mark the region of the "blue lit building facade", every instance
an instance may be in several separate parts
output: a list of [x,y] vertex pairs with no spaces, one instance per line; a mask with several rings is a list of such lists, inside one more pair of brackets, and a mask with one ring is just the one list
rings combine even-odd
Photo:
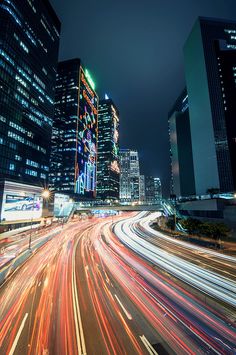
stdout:
[[97,181],[97,197],[102,200],[119,200],[120,169],[119,158],[119,113],[117,109],[112,100],[108,98],[99,102],[98,131],[98,158]]
[[48,183],[51,138],[54,110],[54,92],[59,43],[60,23],[48,0],[29,1],[25,0],[1,0],[0,5],[0,181],[0,211],[5,181],[27,184],[44,188]]
[[69,195],[77,200],[95,198],[96,194],[97,149],[97,132],[98,110],[98,98],[95,89],[94,83],[88,71],[82,67],[80,59],[73,59],[58,63],[56,85],[55,114],[53,127],[51,161],[50,168],[50,186],[56,192],[64,193]]

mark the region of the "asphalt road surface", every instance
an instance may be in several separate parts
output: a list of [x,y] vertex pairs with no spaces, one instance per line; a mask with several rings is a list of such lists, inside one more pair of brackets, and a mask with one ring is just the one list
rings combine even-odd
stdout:
[[[192,267],[193,288],[197,287],[199,292],[204,292],[204,287],[211,287],[216,298],[227,292],[225,306],[234,309],[231,299],[235,290],[234,267],[234,259],[225,261],[221,256],[218,262],[217,254],[212,256],[214,262],[208,267],[209,255],[200,251],[199,260],[193,260],[193,250],[187,251],[186,246],[176,246],[149,230],[149,216],[129,214],[113,218],[117,223],[113,231],[111,219],[92,219],[74,222],[64,225],[60,232],[30,257],[0,288],[0,354],[126,354],[130,355],[135,354],[234,354],[236,350],[236,328],[221,310],[212,308],[184,287],[188,280],[183,278],[183,286],[174,281],[180,276],[171,273],[168,269],[173,262],[174,269],[179,269],[179,258],[181,262],[182,272],[189,276],[189,267]],[[199,287],[199,274],[203,269],[206,274],[202,277],[204,286]],[[223,270],[227,262],[227,273],[223,277],[219,264]],[[163,254],[165,254],[166,269],[157,262],[163,262]],[[210,273],[214,273],[214,281],[209,280]],[[181,249],[185,251],[182,258]]]

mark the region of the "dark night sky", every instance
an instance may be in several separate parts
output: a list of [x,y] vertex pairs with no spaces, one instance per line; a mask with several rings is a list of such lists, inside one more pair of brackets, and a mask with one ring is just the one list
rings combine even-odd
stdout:
[[50,0],[62,23],[62,30],[60,54],[60,60],[80,57],[95,80],[98,93],[102,98],[105,92],[113,99],[119,110],[121,119],[120,142],[121,147],[137,149],[140,153],[142,174],[161,176],[165,191],[169,186],[169,151],[167,117],[169,110],[184,86],[184,73],[182,47],[197,16],[203,16],[236,19],[236,0],[112,0]]

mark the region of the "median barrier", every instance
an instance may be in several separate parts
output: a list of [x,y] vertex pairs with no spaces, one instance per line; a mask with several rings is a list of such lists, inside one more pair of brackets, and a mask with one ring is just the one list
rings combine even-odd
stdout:
[[5,265],[4,264],[0,270],[0,286],[11,276],[14,271],[18,268],[34,253],[54,237],[60,233],[60,230],[59,230],[47,236],[36,244],[31,247],[31,249],[26,249],[16,256]]

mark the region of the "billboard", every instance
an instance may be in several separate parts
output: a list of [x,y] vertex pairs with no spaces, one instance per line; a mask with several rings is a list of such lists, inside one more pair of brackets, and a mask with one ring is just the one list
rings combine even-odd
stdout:
[[55,193],[54,202],[54,216],[56,217],[60,217],[65,216],[68,208],[68,205],[71,205],[70,200],[70,199],[69,195],[57,193]]
[[43,208],[42,189],[38,187],[11,182],[5,181],[3,195],[1,215],[1,221],[13,221],[22,220],[37,219],[41,218]]
[[77,126],[75,170],[75,193],[80,195],[81,197],[92,198],[96,196],[96,181],[97,159],[97,133],[98,111],[98,98],[94,90],[95,86],[89,73],[89,72],[81,67],[80,70],[79,115]]

